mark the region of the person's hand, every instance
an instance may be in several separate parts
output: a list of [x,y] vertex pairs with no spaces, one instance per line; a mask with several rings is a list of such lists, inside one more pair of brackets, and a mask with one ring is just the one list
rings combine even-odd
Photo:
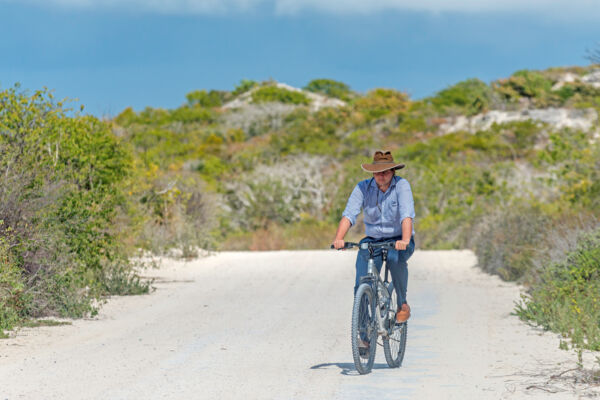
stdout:
[[335,239],[332,244],[333,244],[334,248],[339,250],[340,248],[344,248],[345,243],[343,239]]
[[409,244],[409,241],[399,240],[398,239],[395,243],[395,249],[398,250],[406,250]]

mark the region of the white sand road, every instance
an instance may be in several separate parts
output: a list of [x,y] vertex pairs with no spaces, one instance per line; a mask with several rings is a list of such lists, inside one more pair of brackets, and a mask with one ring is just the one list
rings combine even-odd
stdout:
[[78,320],[67,326],[22,329],[12,338],[0,341],[0,400],[27,399],[480,399],[579,398],[582,392],[564,385],[543,386],[550,375],[575,366],[573,354],[558,349],[558,337],[530,328],[510,314],[520,289],[475,269],[475,256],[469,251],[416,252],[409,263],[409,299],[414,314],[409,323],[407,351],[402,368],[388,369],[380,346],[372,374],[361,376],[354,371],[350,346],[350,324],[355,252],[320,251],[242,252],[222,253],[187,263],[165,260],[162,268],[145,272],[158,278],[153,295],[112,298],[95,319]]

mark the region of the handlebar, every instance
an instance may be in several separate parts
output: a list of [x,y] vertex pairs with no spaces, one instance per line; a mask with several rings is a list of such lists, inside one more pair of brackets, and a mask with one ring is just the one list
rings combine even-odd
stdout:
[[[343,248],[339,249],[338,250],[354,248],[359,246],[359,243],[351,242],[345,242]],[[332,249],[334,249],[335,248],[333,244],[329,247]]]
[[[386,242],[377,243],[371,242],[366,242],[361,244],[353,242],[345,242],[344,247],[338,250],[354,248],[355,247],[359,247],[364,250],[371,248],[371,249],[382,248],[395,249],[395,241],[388,241]],[[333,243],[329,248],[334,249]]]

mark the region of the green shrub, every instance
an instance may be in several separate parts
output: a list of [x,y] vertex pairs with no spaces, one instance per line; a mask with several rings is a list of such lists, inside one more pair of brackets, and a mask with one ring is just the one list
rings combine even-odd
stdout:
[[550,219],[538,206],[526,203],[512,203],[498,210],[493,214],[489,215],[481,221],[482,226],[471,241],[478,259],[478,264],[484,271],[498,275],[503,279],[513,281],[522,279],[533,272],[534,266],[534,259],[538,252],[543,239],[550,224]]
[[218,179],[228,170],[228,166],[223,160],[218,157],[212,155],[208,155],[202,159],[198,165],[197,170],[204,176],[207,181],[213,182]]
[[221,91],[211,90],[208,92],[205,90],[197,90],[187,94],[186,97],[189,106],[191,107],[198,106],[206,108],[220,107],[223,103],[223,102],[227,97],[227,93]]
[[80,316],[91,310],[90,300],[107,294],[103,279],[107,263],[120,263],[131,274],[127,259],[127,251],[121,244],[121,238],[127,234],[127,227],[115,223],[124,211],[126,202],[123,191],[123,183],[130,174],[132,166],[131,155],[113,134],[109,125],[93,117],[69,116],[62,103],[55,103],[50,92],[38,91],[31,95],[10,89],[0,92],[0,195],[2,199],[0,203],[0,258],[3,262],[0,300],[3,318],[2,328],[10,327],[15,321],[14,316],[25,317],[53,314]]
[[137,115],[135,111],[134,111],[132,107],[128,107],[125,109],[114,118],[114,122],[123,127],[127,127],[127,126],[131,125],[137,121]]
[[336,149],[340,142],[337,132],[340,127],[344,122],[339,110],[328,108],[315,113],[299,112],[294,112],[292,117],[286,120],[286,124],[281,130],[270,136],[269,141],[269,153],[282,156],[303,153],[315,155],[336,154]]
[[28,306],[28,299],[25,293],[26,287],[22,279],[19,267],[10,251],[8,237],[8,233],[3,227],[3,221],[0,220],[0,339],[4,334],[4,330],[8,330],[22,319]]
[[236,86],[232,94],[233,97],[236,97],[248,91],[257,86],[259,86],[257,82],[252,80],[242,79],[240,83]]
[[256,90],[252,93],[252,102],[255,103],[278,102],[287,104],[304,105],[310,104],[310,99],[303,93],[286,89],[271,85],[264,86]]
[[196,252],[198,248],[209,249],[213,247],[211,232],[215,226],[218,215],[212,196],[207,188],[209,185],[205,184],[197,173],[192,171],[170,171],[160,173],[152,178],[137,195],[144,215],[136,243],[139,246],[156,254],[166,254],[172,249],[180,249],[184,255],[190,255]]
[[516,310],[520,318],[554,331],[560,333],[562,337],[569,340],[569,345],[577,351],[581,362],[581,353],[584,348],[600,352],[600,227],[591,232],[580,236],[576,248],[568,253],[562,261],[551,264],[543,271],[541,282],[530,290],[529,294],[523,298]]
[[409,100],[407,94],[391,89],[378,88],[368,92],[366,96],[359,98],[354,101],[354,109],[360,113],[363,114],[367,122],[379,119],[390,114],[397,114],[406,111],[409,105]]
[[538,156],[541,163],[552,171],[553,183],[561,188],[562,199],[574,206],[596,209],[600,206],[600,142],[592,140],[591,135],[583,132],[565,130],[551,133],[547,147],[539,151]]
[[397,131],[401,134],[414,134],[427,131],[428,127],[426,120],[423,116],[419,115],[415,115],[415,113],[411,113],[407,111],[398,115],[398,126]]
[[483,112],[489,108],[492,96],[492,89],[486,84],[478,79],[469,79],[441,91],[429,100],[437,111],[442,114],[463,114],[468,116]]
[[540,72],[536,71],[520,70],[507,79],[503,79],[493,83],[492,86],[504,99],[510,102],[516,102],[523,98],[532,100],[535,105],[539,107],[546,107],[555,103],[557,95],[552,92],[553,81]]
[[305,90],[317,93],[320,93],[330,97],[334,97],[342,100],[347,101],[351,100],[352,96],[352,92],[349,86],[344,83],[329,79],[316,79],[309,82],[304,88]]
[[157,126],[168,124],[171,120],[171,115],[170,111],[165,109],[159,108],[146,107],[145,109],[138,113],[135,119],[135,123],[149,125],[159,125]]
[[323,177],[321,171],[323,167],[324,161],[321,157],[300,156],[302,157],[291,157],[285,162],[281,162],[270,166],[262,165],[251,172],[244,174],[239,179],[228,182],[227,189],[225,196],[229,210],[235,210],[230,216],[229,224],[236,230],[248,230],[265,229],[272,224],[286,224],[299,221],[302,214],[307,214],[317,218],[323,218],[323,207],[327,202],[328,193],[325,189]]
[[205,106],[200,104],[195,104],[193,105],[180,107],[172,111],[170,117],[169,122],[177,122],[177,121],[185,123],[209,123],[215,121],[215,116],[213,112]]

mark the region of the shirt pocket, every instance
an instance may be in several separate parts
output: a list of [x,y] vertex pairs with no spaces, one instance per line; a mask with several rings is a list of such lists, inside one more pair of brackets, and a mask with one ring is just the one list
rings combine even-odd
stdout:
[[377,205],[378,204],[373,204],[371,205],[366,205],[364,208],[365,222],[369,224],[375,224],[380,223],[381,218],[381,214]]
[[395,199],[390,199],[386,205],[387,206],[384,211],[384,217],[388,222],[392,222],[398,219],[399,212],[399,208],[398,201]]

